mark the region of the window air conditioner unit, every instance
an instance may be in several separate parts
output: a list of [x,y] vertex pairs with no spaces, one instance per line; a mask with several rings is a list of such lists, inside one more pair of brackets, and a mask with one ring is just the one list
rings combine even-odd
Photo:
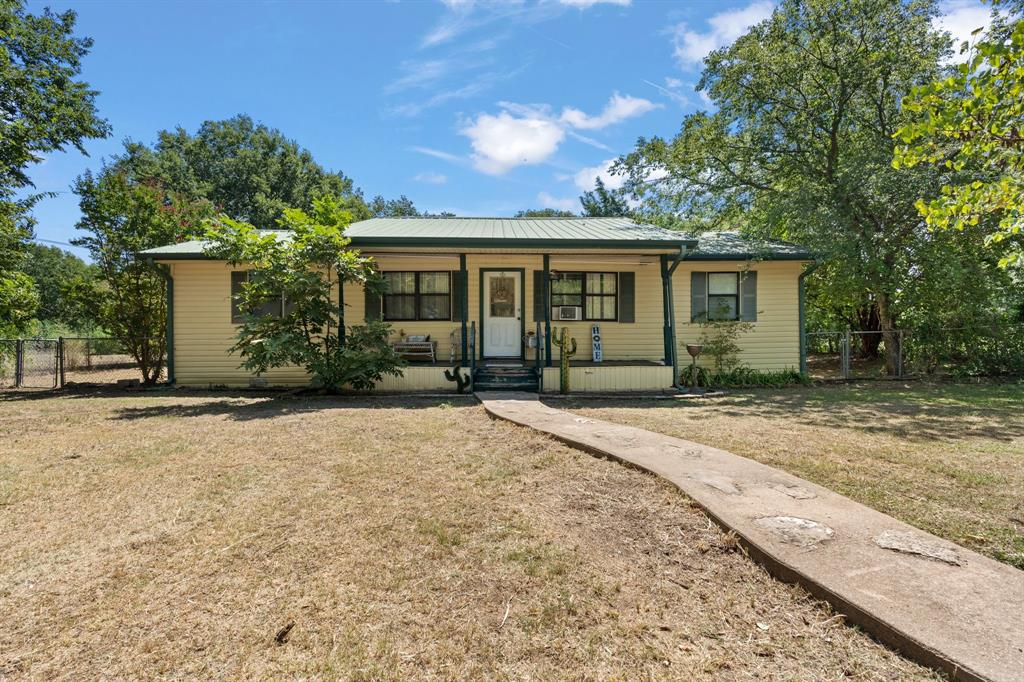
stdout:
[[582,308],[578,306],[560,306],[558,309],[558,321],[577,321],[582,319]]

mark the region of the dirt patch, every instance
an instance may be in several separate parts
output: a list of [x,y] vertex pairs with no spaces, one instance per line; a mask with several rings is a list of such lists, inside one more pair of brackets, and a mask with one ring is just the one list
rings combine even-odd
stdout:
[[571,450],[528,430],[491,420],[472,402],[400,399],[269,398],[141,395],[125,397],[42,398],[0,401],[0,612],[7,614],[0,634],[0,676],[47,678],[170,676],[178,677],[475,678],[657,678],[906,679],[932,676],[858,632],[800,590],[771,580],[677,490],[642,473]]

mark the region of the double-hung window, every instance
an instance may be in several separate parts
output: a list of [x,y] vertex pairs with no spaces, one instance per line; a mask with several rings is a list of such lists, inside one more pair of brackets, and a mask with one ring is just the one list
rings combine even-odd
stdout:
[[289,313],[289,307],[285,302],[283,294],[278,294],[267,299],[250,311],[245,310],[240,299],[244,286],[250,279],[251,271],[231,271],[231,320],[233,324],[241,324],[245,322],[246,313],[250,312],[256,316],[282,317],[282,312]]
[[[617,321],[618,305],[618,273],[566,272],[559,274],[551,283],[551,307],[569,306],[582,308],[583,319],[589,321]],[[559,316],[552,314],[555,320]]]
[[383,272],[388,291],[383,295],[383,320],[388,321],[451,320],[451,273],[447,271],[431,272]]
[[740,308],[739,303],[739,273],[719,273],[713,272],[707,274],[707,316],[709,320],[738,320]]

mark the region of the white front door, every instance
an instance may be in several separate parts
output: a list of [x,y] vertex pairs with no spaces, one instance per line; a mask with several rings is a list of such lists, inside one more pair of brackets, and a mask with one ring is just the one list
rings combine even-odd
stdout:
[[484,314],[483,323],[483,357],[521,357],[521,272],[515,271],[485,271],[483,275]]

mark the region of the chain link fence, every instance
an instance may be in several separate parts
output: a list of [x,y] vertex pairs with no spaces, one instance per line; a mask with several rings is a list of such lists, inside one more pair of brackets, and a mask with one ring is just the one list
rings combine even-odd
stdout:
[[1010,325],[984,325],[955,328],[920,328],[908,330],[895,330],[887,334],[879,332],[831,331],[807,332],[806,337],[808,372],[813,379],[863,379],[928,375],[949,376],[995,376],[1024,374],[1024,324]]
[[142,374],[134,357],[117,339],[97,337],[63,337],[58,339],[0,339],[0,389],[51,389],[74,385],[115,385],[142,379]]

